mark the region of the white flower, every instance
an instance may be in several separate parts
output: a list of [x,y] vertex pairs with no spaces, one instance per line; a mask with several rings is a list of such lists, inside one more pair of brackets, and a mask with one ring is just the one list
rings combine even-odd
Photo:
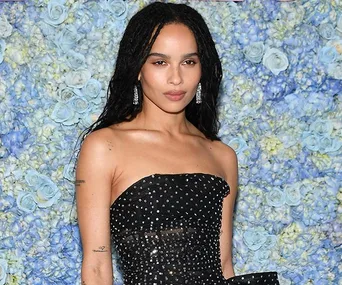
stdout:
[[93,78],[91,78],[82,89],[82,92],[89,102],[90,102],[97,105],[101,103],[102,97],[102,88],[101,83],[97,80]]
[[62,102],[58,102],[55,106],[52,112],[51,117],[53,120],[57,122],[67,126],[75,124],[79,121],[79,117],[77,112],[70,106],[66,103]]
[[[56,185],[50,178],[45,175],[41,174],[34,170],[28,170],[25,178],[28,183],[31,187],[33,191],[32,195],[34,200],[40,208],[44,208],[49,207],[53,204],[59,199],[61,195],[60,191]],[[32,206],[32,202],[29,202],[31,208]]]
[[27,213],[31,213],[35,211],[36,207],[37,206],[35,201],[34,200],[34,196],[29,192],[20,192],[16,200],[18,208],[22,211]]
[[83,54],[75,52],[71,50],[67,52],[65,56],[66,56],[66,60],[70,68],[74,69],[75,70],[81,69],[85,67],[85,57]]
[[7,260],[3,259],[0,259],[0,285],[4,285],[6,282],[8,268],[8,264]]
[[300,205],[301,199],[301,195],[300,190],[297,186],[295,187],[287,185],[285,188],[284,192],[285,194],[285,203],[290,206],[296,206]]
[[244,53],[247,59],[254,63],[258,63],[261,62],[264,52],[264,46],[263,42],[254,42],[256,43],[252,43],[244,49]]
[[63,84],[59,87],[58,92],[58,100],[64,102],[68,100],[74,96],[82,96],[82,92],[79,89],[73,88],[68,87]]
[[285,198],[284,194],[280,189],[274,188],[268,194],[267,192],[266,198],[267,204],[274,207],[281,207],[285,202]]
[[85,98],[77,96],[73,96],[75,97],[70,98],[66,103],[76,112],[80,114],[87,113],[85,112],[89,111],[89,104],[87,100]]
[[335,34],[335,30],[334,26],[330,23],[321,23],[319,27],[318,26],[318,31],[321,36],[322,37],[329,40],[334,39],[336,35]]
[[113,15],[116,19],[125,19],[127,16],[127,3],[126,1],[118,0],[107,0],[106,3],[107,1],[106,9],[108,9]]
[[54,26],[58,25],[64,22],[66,19],[68,15],[67,9],[64,5],[64,1],[62,0],[51,0],[48,5],[47,10],[42,16],[43,20],[47,23]]
[[62,52],[66,52],[69,51],[76,46],[77,42],[79,41],[81,37],[77,30],[75,26],[70,25],[65,28],[58,33],[57,33],[55,37],[54,42],[57,46]]
[[288,59],[285,53],[284,53],[278,49],[274,48],[269,48],[265,53],[263,59],[263,63],[273,74],[277,75],[282,71],[286,70],[289,64]]
[[309,130],[314,133],[321,135],[331,135],[333,131],[333,125],[331,121],[329,120],[323,120],[319,118],[319,119],[310,124]]
[[13,28],[8,22],[4,15],[0,18],[0,38],[5,38],[9,37],[12,33]]
[[261,227],[256,227],[258,228],[250,229],[246,230],[243,234],[243,237],[244,241],[248,248],[254,251],[260,249],[260,248],[267,240],[267,235],[268,235],[265,229]]
[[75,71],[72,71],[66,74],[66,77],[65,82],[69,87],[80,88],[84,87],[88,80],[91,78],[91,74],[89,70],[79,70]]

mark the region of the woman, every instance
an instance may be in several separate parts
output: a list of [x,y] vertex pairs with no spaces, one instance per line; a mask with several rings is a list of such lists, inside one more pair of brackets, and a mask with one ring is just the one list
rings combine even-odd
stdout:
[[109,97],[103,112],[96,123],[87,130],[78,159],[76,175],[77,183],[77,209],[83,248],[82,284],[112,284],[111,238],[120,258],[125,284],[231,284],[234,275],[231,252],[232,242],[232,217],[237,188],[237,159],[233,150],[219,141],[217,136],[216,101],[222,74],[220,61],[208,28],[200,15],[193,9],[183,4],[153,3],[140,11],[130,20],[120,44],[115,71],[109,86]]

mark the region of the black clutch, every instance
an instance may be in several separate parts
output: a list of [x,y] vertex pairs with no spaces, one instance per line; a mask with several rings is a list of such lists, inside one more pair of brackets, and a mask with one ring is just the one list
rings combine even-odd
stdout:
[[260,272],[256,273],[251,273],[232,277],[227,280],[229,285],[280,285],[278,278],[277,272]]

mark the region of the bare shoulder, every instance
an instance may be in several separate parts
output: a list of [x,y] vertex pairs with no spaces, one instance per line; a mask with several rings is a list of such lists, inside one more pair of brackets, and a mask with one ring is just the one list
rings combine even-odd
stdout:
[[220,141],[213,141],[212,144],[212,149],[216,159],[225,173],[226,179],[231,183],[229,184],[235,185],[236,183],[238,168],[238,164],[236,152],[229,146]]
[[236,152],[229,146],[220,141],[213,141],[212,144],[214,152],[220,157],[221,157],[226,160],[227,159],[230,161],[234,162],[238,161],[237,160]]
[[89,164],[95,166],[95,164],[100,165],[106,170],[114,174],[116,166],[113,162],[117,161],[117,158],[119,154],[120,145],[122,140],[121,136],[114,130],[110,128],[103,128],[95,131],[86,136],[82,143],[78,159],[78,164],[81,165],[84,163]]
[[105,154],[112,151],[114,149],[115,137],[115,132],[112,130],[108,128],[104,128],[93,132],[88,135],[87,135],[82,144],[81,152],[92,152],[97,154],[101,154],[101,153]]

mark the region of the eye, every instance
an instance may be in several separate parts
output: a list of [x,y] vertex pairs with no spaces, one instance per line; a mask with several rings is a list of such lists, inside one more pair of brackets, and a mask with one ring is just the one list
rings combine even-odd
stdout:
[[158,61],[154,61],[153,64],[159,66],[165,65],[167,63],[163,60],[156,60]]
[[195,65],[197,62],[195,60],[191,59],[188,59],[184,61],[184,64],[187,65]]

